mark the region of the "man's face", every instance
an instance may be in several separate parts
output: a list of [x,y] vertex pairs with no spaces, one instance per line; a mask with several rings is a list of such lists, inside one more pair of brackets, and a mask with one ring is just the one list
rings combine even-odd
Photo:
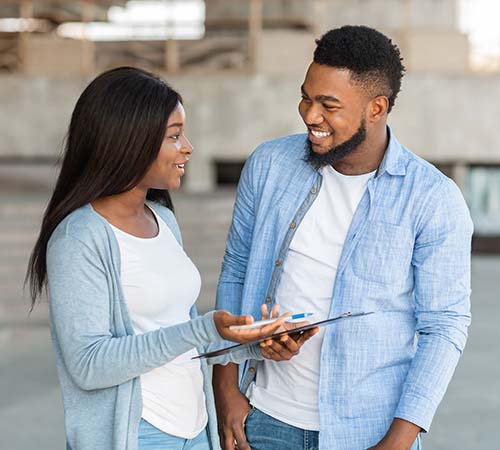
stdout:
[[310,147],[309,161],[318,166],[329,164],[344,158],[355,151],[366,138],[365,115],[367,100],[367,94],[361,87],[351,82],[351,77],[349,71],[312,63],[308,70],[302,89],[302,98],[299,104],[299,112],[308,129],[308,136]]

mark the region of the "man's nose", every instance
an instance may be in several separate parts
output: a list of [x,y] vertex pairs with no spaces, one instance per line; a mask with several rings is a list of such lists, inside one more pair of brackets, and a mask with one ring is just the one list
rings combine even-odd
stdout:
[[324,119],[323,116],[320,111],[320,110],[321,109],[314,105],[310,105],[305,110],[303,115],[303,119],[307,126],[308,125],[318,125],[322,123]]

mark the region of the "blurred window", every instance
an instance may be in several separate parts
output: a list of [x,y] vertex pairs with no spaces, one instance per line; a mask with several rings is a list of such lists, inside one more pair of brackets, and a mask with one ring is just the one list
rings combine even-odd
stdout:
[[500,236],[500,165],[475,165],[470,167],[466,179],[465,194],[475,226],[475,234],[483,236]]
[[437,168],[445,175],[450,178],[453,178],[453,170],[454,164],[452,163],[437,163],[433,162],[432,164]]
[[237,185],[245,161],[231,161],[215,160],[215,170],[216,174],[217,186],[228,185]]

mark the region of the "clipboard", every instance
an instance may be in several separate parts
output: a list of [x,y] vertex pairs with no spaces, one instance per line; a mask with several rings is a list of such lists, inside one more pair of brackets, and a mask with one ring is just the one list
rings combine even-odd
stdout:
[[290,335],[301,334],[313,328],[318,327],[328,326],[340,320],[370,315],[374,313],[373,311],[369,312],[364,312],[354,313],[348,312],[344,313],[339,316],[312,323],[296,328],[275,333],[264,338],[243,344],[236,344],[228,347],[213,351],[200,354],[190,359],[208,358],[218,356],[247,347],[266,340],[276,338],[286,334]]

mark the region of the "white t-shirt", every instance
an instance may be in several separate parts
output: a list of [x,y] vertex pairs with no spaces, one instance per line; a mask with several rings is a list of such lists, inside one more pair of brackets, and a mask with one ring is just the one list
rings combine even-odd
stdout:
[[[333,292],[334,282],[346,235],[356,209],[366,189],[369,180],[376,172],[355,176],[346,176],[327,166],[322,169],[323,181],[317,198],[304,217],[293,238],[283,266],[283,273],[277,290],[276,301],[280,306],[280,312],[314,312],[309,321],[318,321],[328,318]],[[320,352],[325,329],[321,328],[319,333],[304,344],[299,354],[289,361],[276,362],[268,360],[261,362],[255,382],[251,384],[247,393],[251,404],[271,416],[285,423],[307,430],[319,430],[318,392],[320,365]]]
[[[166,327],[190,320],[189,311],[197,298],[201,287],[201,279],[197,269],[181,247],[164,221],[155,214],[159,229],[158,235],[152,238],[138,238],[111,225],[117,239],[121,255],[121,282],[133,327],[137,334],[142,334],[162,327]],[[198,435],[207,424],[207,415],[203,385],[203,377],[199,361],[190,359],[198,354],[194,348],[164,365],[141,376],[143,407],[142,417],[157,428],[167,433],[186,439],[190,439]]]

